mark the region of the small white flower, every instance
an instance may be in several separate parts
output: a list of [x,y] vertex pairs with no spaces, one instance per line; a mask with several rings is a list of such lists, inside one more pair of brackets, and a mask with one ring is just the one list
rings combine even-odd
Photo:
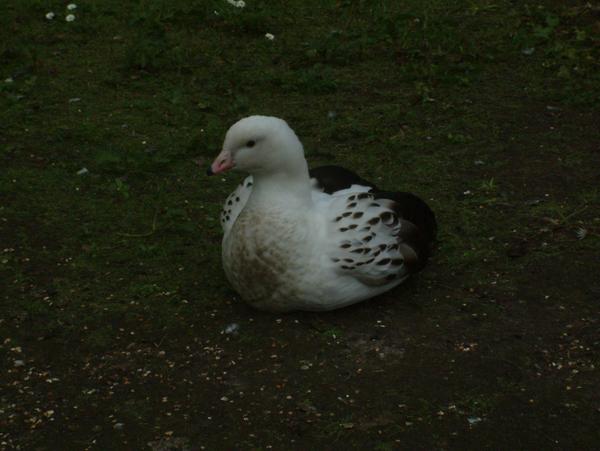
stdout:
[[576,235],[577,239],[581,240],[585,238],[586,237],[588,233],[587,229],[583,228],[584,227],[579,227],[576,231]]
[[240,8],[244,8],[246,6],[245,1],[241,0],[237,1],[236,7]]
[[265,36],[266,39],[271,40],[271,41],[275,39],[275,36],[274,35],[270,33],[266,33]]
[[77,7],[77,5],[73,3],[71,3],[67,5],[67,10],[71,11],[76,9]]
[[5,79],[4,82],[7,83],[13,83],[13,81],[14,81],[12,77],[9,77]]
[[73,22],[75,19],[75,15],[71,14],[68,14],[65,18],[66,21],[69,22]]
[[235,323],[231,323],[225,327],[224,332],[226,334],[236,334],[239,330],[240,327],[239,324]]
[[482,418],[480,417],[468,417],[467,420],[469,425],[472,426],[476,424],[481,422],[482,420]]
[[48,12],[45,16],[47,20],[51,20],[54,19],[55,15],[55,13],[53,12]]

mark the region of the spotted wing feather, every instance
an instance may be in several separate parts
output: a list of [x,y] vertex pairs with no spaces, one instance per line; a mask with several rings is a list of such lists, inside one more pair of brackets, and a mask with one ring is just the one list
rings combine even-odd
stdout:
[[388,199],[378,199],[370,187],[354,185],[348,189],[341,190],[330,195],[323,194],[322,207],[328,211],[328,235],[334,238],[327,256],[340,272],[355,277],[368,285],[382,285],[402,280],[410,274],[409,264],[415,257],[414,251],[404,243],[400,234],[414,225],[398,217],[393,208],[393,201]]
[[[414,194],[405,192],[388,192],[380,190],[374,183],[363,179],[354,172],[339,166],[322,166],[312,169],[310,172],[315,188],[324,195],[329,194],[334,198],[345,195],[350,195],[354,192],[367,192],[372,193],[375,201],[387,207],[398,221],[399,230],[395,230],[398,248],[403,257],[407,269],[411,274],[420,270],[426,265],[436,239],[437,231],[437,224],[435,215],[427,203]],[[382,237],[378,235],[377,240],[381,238],[391,231],[381,228]],[[330,199],[323,198],[324,203],[328,206]],[[392,243],[392,252],[397,250]],[[394,255],[389,257],[394,261]]]
[[226,199],[221,212],[220,217],[221,224],[225,235],[227,235],[245,205],[252,190],[253,182],[253,176],[248,176],[238,186]]

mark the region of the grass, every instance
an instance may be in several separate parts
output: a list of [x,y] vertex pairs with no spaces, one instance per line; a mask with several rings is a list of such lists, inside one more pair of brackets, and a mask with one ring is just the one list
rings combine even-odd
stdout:
[[[0,447],[7,449],[52,449],[57,442],[69,449],[283,449],[333,446],[354,449],[435,448],[590,448],[598,442],[598,286],[595,281],[600,243],[598,158],[600,92],[597,7],[584,2],[432,1],[339,1],[269,2],[249,0],[243,9],[220,0],[191,1],[85,2],[77,5],[74,22],[65,22],[65,4],[51,0],[25,0],[0,4],[0,287],[0,334],[1,340]],[[238,118],[257,113],[284,117],[302,138],[310,164],[339,163],[387,188],[409,190],[427,199],[437,214],[440,230],[438,253],[421,276],[377,300],[326,315],[293,314],[278,319],[243,306],[224,279],[220,265],[220,204],[240,179],[238,174],[207,180],[202,169],[216,155],[227,128]],[[224,333],[231,323],[239,324],[239,333]]]

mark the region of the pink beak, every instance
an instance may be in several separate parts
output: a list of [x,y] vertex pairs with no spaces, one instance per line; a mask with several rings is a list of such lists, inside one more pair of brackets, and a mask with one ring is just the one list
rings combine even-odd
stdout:
[[207,171],[207,175],[212,175],[224,172],[234,167],[235,164],[233,160],[232,156],[230,152],[226,150],[222,150],[208,169]]

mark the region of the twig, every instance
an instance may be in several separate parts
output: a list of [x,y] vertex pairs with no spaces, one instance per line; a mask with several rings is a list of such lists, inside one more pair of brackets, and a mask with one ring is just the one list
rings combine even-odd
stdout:
[[587,209],[588,207],[588,205],[584,205],[583,207],[573,212],[566,216],[563,216],[561,220],[562,223],[566,223],[569,219],[576,215],[581,213]]
[[152,225],[152,228],[150,232],[139,234],[132,234],[119,232],[117,233],[118,235],[130,238],[137,238],[146,237],[150,236],[155,233],[156,229],[156,225],[158,212],[158,209],[156,209],[155,212]]

